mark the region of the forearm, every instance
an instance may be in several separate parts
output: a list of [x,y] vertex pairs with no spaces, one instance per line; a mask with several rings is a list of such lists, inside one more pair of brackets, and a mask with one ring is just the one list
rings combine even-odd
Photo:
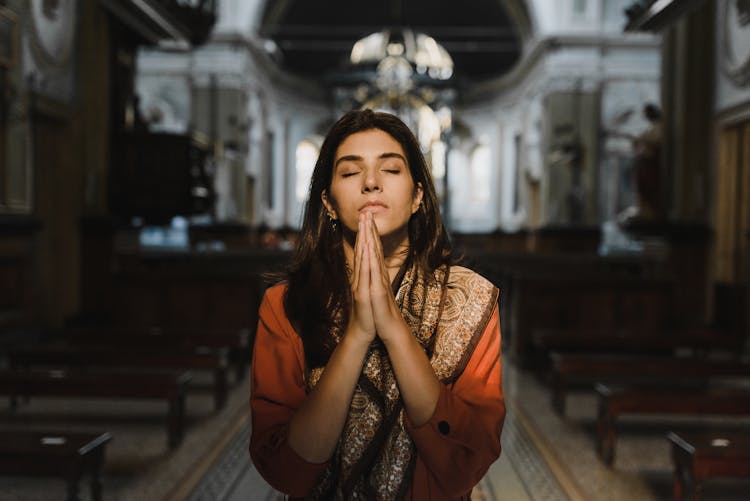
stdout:
[[332,354],[320,379],[303,403],[296,411],[289,424],[289,446],[306,461],[314,463],[321,463],[329,459],[333,453],[346,420],[353,392],[359,378],[368,347],[367,343],[345,336]]
[[427,423],[417,427],[407,419],[403,420],[406,428],[427,468],[446,494],[458,496],[476,484],[500,453],[501,447],[500,439],[505,415],[505,407],[502,389],[502,365],[500,355],[501,340],[497,308],[496,306],[487,326],[464,370],[455,382],[449,385],[441,384],[438,402],[434,412]]
[[476,400],[474,395],[457,395],[453,386],[441,385],[440,397],[434,413],[425,424],[415,427],[406,417],[404,424],[417,449],[418,453],[431,475],[446,495],[457,498],[479,482],[489,467],[499,456],[501,448],[500,438],[505,414],[504,404],[501,395],[486,399]]
[[400,326],[396,326],[390,336],[383,338],[397,381],[406,412],[414,425],[418,426],[428,421],[434,412],[438,401],[440,390],[440,383],[421,345],[409,330],[405,323]]

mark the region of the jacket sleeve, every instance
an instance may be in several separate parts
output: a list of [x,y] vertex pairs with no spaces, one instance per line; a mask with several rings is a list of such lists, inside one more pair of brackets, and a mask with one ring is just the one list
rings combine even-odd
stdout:
[[432,479],[446,494],[458,497],[470,491],[479,482],[493,462],[499,457],[501,449],[500,438],[505,416],[505,404],[502,390],[501,369],[501,339],[498,310],[496,306],[464,371],[454,384],[442,384],[437,405],[432,417],[423,425],[415,428],[404,412],[404,425],[414,441],[419,458],[423,461]]
[[251,426],[250,455],[259,473],[274,488],[286,494],[297,497],[305,496],[315,486],[327,463],[316,464],[308,462],[299,456],[288,444],[288,430],[291,417],[307,396],[304,380],[304,360],[302,343],[285,316],[282,303],[283,287],[277,286],[268,290],[260,307],[251,371],[251,393],[250,402],[252,422]]

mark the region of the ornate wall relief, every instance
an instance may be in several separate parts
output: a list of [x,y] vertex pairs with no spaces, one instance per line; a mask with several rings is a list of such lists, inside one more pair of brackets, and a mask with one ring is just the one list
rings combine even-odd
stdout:
[[721,17],[722,34],[723,38],[721,56],[723,69],[727,76],[738,86],[747,86],[750,81],[750,0],[728,0],[724,3],[724,7]]
[[28,25],[24,38],[24,77],[32,91],[68,104],[75,95],[74,65],[75,41],[79,0],[31,0],[28,15]]

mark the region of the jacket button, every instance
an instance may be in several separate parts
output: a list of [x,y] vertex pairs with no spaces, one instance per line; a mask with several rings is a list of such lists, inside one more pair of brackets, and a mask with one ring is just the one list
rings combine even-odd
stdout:
[[442,435],[448,435],[450,431],[450,426],[448,422],[444,421],[440,421],[438,424],[438,429]]

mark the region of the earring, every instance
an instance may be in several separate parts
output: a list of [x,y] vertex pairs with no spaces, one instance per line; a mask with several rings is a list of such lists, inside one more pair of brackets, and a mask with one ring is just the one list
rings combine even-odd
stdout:
[[331,224],[333,230],[336,230],[337,228],[337,219],[336,219],[329,213],[327,213],[327,215]]

